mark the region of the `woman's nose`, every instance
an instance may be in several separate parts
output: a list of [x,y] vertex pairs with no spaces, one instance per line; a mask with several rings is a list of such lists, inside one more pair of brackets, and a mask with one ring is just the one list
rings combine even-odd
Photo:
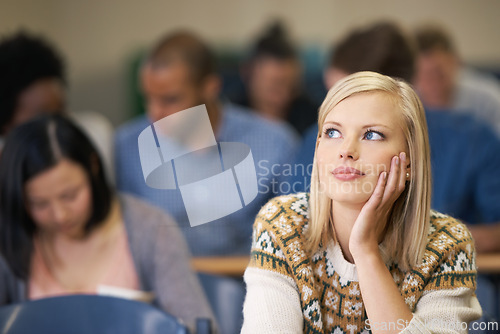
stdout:
[[348,159],[357,160],[359,157],[357,146],[355,142],[355,140],[345,139],[344,140],[339,152],[339,157],[342,159]]
[[65,206],[61,204],[57,204],[53,206],[53,217],[55,222],[59,224],[65,224],[68,218],[69,217],[67,208],[63,207]]

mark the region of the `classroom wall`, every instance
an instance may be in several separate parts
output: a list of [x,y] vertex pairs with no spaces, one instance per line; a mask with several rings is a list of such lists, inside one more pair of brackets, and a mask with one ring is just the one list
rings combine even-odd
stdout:
[[0,34],[4,35],[21,27],[44,34],[54,42],[64,54],[68,63],[69,81],[69,105],[72,111],[91,110],[101,112],[109,117],[116,126],[129,117],[127,93],[127,67],[133,54],[139,49],[149,46],[160,36],[169,30],[182,27],[194,29],[214,45],[242,47],[272,19],[278,17],[286,21],[297,41],[303,45],[319,45],[325,48],[354,26],[382,18],[391,18],[411,26],[423,20],[437,20],[454,32],[457,46],[466,62],[479,65],[500,67],[500,43],[498,43],[500,2],[495,0],[418,0],[353,0],[317,0],[313,1],[293,0],[212,0],[208,1],[198,0],[169,1],[97,0],[78,1],[73,0],[0,0]]

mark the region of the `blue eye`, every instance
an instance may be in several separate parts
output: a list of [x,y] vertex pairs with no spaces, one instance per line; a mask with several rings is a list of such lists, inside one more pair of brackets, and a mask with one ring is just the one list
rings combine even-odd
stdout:
[[379,140],[383,140],[385,137],[382,133],[375,131],[369,130],[365,132],[364,138],[368,140],[375,140],[375,141]]
[[339,131],[335,129],[331,128],[330,128],[326,130],[325,133],[329,138],[340,138],[341,135]]

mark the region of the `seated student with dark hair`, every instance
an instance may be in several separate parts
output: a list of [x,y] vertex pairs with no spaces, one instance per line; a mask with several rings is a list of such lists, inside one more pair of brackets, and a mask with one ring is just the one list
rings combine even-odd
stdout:
[[285,120],[290,124],[300,133],[316,122],[318,105],[314,102],[301,91],[301,74],[302,70],[299,56],[297,50],[289,39],[283,26],[279,23],[275,23],[266,30],[254,43],[250,52],[249,58],[243,66],[242,78],[246,87],[245,93],[241,96],[234,98],[234,102],[249,107],[268,119]]
[[196,276],[189,266],[189,251],[180,231],[172,219],[159,210],[133,197],[115,193],[108,184],[101,160],[95,148],[81,130],[65,117],[56,115],[46,115],[27,122],[12,130],[7,138],[0,161],[0,305],[53,296],[78,293],[127,295],[134,299],[153,302],[161,309],[181,319],[192,329],[195,325],[195,319],[200,317],[214,319]]
[[[67,112],[65,100],[66,78],[64,59],[55,46],[45,38],[24,32],[19,32],[3,37],[0,41],[0,100],[0,153],[4,137],[16,126],[40,114],[48,114],[63,113]],[[87,111],[68,114],[80,124],[97,147],[104,161],[106,171],[112,180],[114,173],[112,166],[112,135],[113,129],[111,123],[102,115],[96,112]]]
[[4,136],[15,126],[37,115],[41,112],[56,113],[65,110],[64,88],[65,80],[64,65],[61,57],[57,52],[46,40],[32,36],[26,33],[20,33],[3,38],[0,43],[0,71],[2,75],[0,79],[0,125],[0,135]]

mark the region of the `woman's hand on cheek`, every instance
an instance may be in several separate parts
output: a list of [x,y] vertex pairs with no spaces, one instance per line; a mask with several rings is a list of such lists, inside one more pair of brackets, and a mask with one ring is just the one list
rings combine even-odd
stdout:
[[351,232],[349,243],[349,249],[355,261],[357,256],[363,256],[363,254],[378,252],[378,245],[383,239],[388,217],[394,203],[404,190],[406,179],[406,169],[407,163],[406,154],[403,152],[392,158],[389,175],[387,177],[387,172],[382,172],[379,176],[377,184],[373,193],[360,212]]

